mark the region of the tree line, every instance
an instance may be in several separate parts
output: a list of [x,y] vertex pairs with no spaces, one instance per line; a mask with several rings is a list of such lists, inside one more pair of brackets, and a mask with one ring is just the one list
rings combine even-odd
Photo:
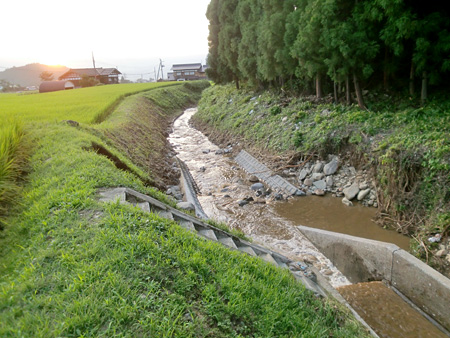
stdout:
[[241,81],[260,88],[289,86],[299,90],[315,90],[316,97],[321,98],[324,90],[334,94],[334,99],[351,103],[351,92],[355,93],[358,104],[364,108],[362,88],[382,88],[386,90],[407,89],[412,96],[420,93],[422,103],[426,100],[429,85],[441,86],[446,84],[450,69],[450,14],[443,3],[436,0],[425,1],[421,0],[211,0],[206,15],[209,21],[209,37],[208,76],[217,83],[235,82],[238,89]]

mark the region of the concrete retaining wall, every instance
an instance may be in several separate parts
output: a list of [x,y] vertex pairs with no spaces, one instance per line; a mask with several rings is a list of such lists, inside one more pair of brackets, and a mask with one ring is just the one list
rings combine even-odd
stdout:
[[416,305],[450,332],[450,280],[396,245],[308,227],[299,226],[300,231],[325,255],[329,258],[342,273],[353,283],[364,282],[376,280],[387,280]]

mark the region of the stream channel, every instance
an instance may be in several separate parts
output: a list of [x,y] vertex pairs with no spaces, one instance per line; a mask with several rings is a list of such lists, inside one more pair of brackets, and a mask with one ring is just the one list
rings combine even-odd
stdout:
[[[231,228],[240,230],[248,236],[256,243],[278,252],[296,261],[300,260],[314,265],[329,281],[331,285],[339,290],[351,305],[358,304],[360,315],[371,324],[380,337],[446,337],[422,316],[423,322],[409,315],[412,308],[402,300],[391,309],[387,306],[391,298],[390,293],[383,291],[382,283],[375,284],[371,292],[360,292],[362,288],[358,284],[352,285],[345,276],[340,273],[328,259],[315,248],[297,228],[297,224],[393,243],[408,251],[409,239],[395,232],[382,229],[371,220],[375,215],[375,209],[357,205],[350,207],[343,205],[339,198],[324,196],[297,197],[279,202],[269,198],[257,198],[250,188],[251,183],[247,174],[234,161],[233,157],[225,153],[207,139],[204,134],[189,125],[189,121],[197,109],[188,109],[174,123],[172,132],[169,137],[170,142],[179,157],[187,166],[199,188],[198,199],[208,217],[225,223]],[[251,196],[255,202],[240,207],[238,201]],[[365,308],[375,309],[382,315],[381,319],[369,321],[375,314]],[[373,293],[381,296],[369,298],[365,295]],[[397,326],[401,321],[403,329]],[[365,304],[364,310],[361,303]]]

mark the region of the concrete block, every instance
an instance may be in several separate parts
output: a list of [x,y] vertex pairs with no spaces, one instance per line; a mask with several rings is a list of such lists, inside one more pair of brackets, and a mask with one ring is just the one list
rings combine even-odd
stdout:
[[220,242],[225,245],[231,248],[236,249],[237,249],[237,247],[235,243],[231,237],[222,237],[224,238],[219,238],[219,242]]
[[278,265],[274,258],[269,253],[265,253],[258,256],[261,258],[267,262],[268,262],[276,266],[278,266]]
[[186,220],[182,220],[178,221],[178,224],[184,228],[191,231],[196,231],[195,227],[194,226],[193,222]]
[[102,202],[113,202],[117,200],[118,199],[120,203],[125,203],[126,201],[126,188],[117,188],[113,189],[109,189],[102,191],[100,191],[100,199],[98,199]]
[[150,212],[150,206],[148,202],[141,202],[143,203],[138,203],[137,206],[141,209],[146,212]]
[[241,246],[237,248],[239,249],[238,250],[246,253],[250,255],[251,256],[257,256],[255,252],[252,248],[253,247],[247,246]]
[[209,230],[210,229],[206,230],[202,230],[198,232],[199,234],[208,239],[212,240],[217,241],[217,238],[213,230]]
[[173,220],[173,216],[171,212],[170,211],[154,209],[155,210],[151,210],[155,213],[159,215],[157,216],[171,220]]

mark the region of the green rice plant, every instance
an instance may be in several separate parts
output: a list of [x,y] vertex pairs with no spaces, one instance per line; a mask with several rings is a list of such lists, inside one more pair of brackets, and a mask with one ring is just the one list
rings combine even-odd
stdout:
[[4,124],[7,119],[12,118],[20,118],[25,121],[30,122],[51,122],[65,120],[74,120],[81,123],[98,123],[104,120],[114,109],[120,102],[126,96],[150,90],[161,87],[179,85],[179,83],[167,82],[160,83],[124,84],[84,88],[73,90],[61,91],[31,95],[7,94],[0,95],[0,124]]
[[[0,125],[0,217],[6,213],[8,205],[12,203],[18,195],[19,187],[17,181],[22,171],[23,165],[26,158],[26,149],[21,148],[24,144],[23,140],[25,133],[21,122],[10,120],[7,123]],[[1,226],[1,219],[0,221],[0,228]]]

